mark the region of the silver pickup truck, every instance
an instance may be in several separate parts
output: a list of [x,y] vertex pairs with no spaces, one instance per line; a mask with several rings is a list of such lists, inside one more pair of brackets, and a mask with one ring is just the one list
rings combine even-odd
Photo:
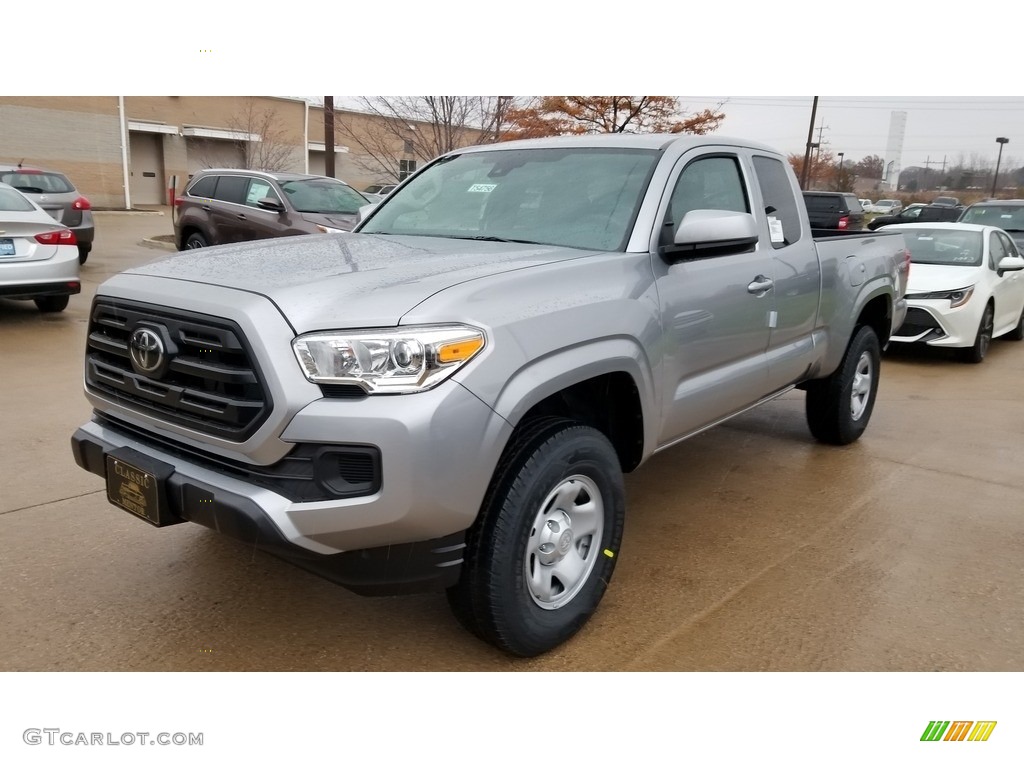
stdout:
[[904,318],[908,257],[900,234],[850,232],[841,237],[815,237],[787,157],[765,146],[719,137],[611,135],[518,142],[462,149],[434,160],[364,216],[354,233],[301,236],[190,251],[115,276],[100,286],[92,306],[85,357],[85,391],[95,414],[71,439],[77,464],[105,479],[109,501],[156,526],[192,521],[233,536],[366,595],[444,588],[457,619],[478,637],[518,656],[541,654],[570,638],[595,611],[611,579],[622,542],[626,505],[623,476],[660,451],[796,387],[805,390],[809,432],[823,443],[848,444],[862,435],[871,415],[879,379],[881,349]]

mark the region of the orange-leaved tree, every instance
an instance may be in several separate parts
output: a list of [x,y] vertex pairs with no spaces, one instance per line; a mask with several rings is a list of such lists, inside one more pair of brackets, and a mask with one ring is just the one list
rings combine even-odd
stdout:
[[685,113],[677,97],[667,96],[549,96],[541,98],[532,105],[511,109],[506,116],[506,129],[501,135],[502,140],[545,137],[570,134],[611,133],[643,133],[654,132],[704,134],[717,130],[726,115],[717,109],[707,109],[691,114]]

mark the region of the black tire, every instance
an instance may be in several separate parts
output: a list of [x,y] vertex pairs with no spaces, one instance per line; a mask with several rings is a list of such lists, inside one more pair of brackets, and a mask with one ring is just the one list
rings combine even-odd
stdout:
[[874,330],[868,326],[861,326],[854,335],[838,369],[828,378],[810,382],[807,386],[805,408],[808,425],[813,436],[821,442],[837,445],[845,445],[856,441],[863,433],[870,419],[876,397],[879,378],[881,352],[879,340]]
[[57,313],[62,311],[68,306],[69,300],[69,295],[62,295],[58,296],[48,296],[38,297],[33,300],[40,311],[44,313]]
[[467,537],[466,557],[459,583],[448,590],[448,601],[458,621],[474,635],[511,654],[524,657],[537,656],[568,640],[583,626],[596,609],[612,577],[623,532],[625,509],[624,483],[617,455],[609,440],[597,430],[566,419],[547,418],[521,426],[511,440],[496,471],[478,517]]
[[78,244],[78,248],[79,256],[79,261],[80,265],[85,264],[91,251],[91,245]]
[[1022,311],[1016,326],[1009,332],[1005,336],[1006,339],[1016,341],[1020,341],[1024,340],[1024,308]]
[[208,243],[204,235],[198,232],[192,232],[186,239],[184,245],[184,250],[189,250],[208,247]]
[[986,358],[993,337],[994,317],[994,307],[990,302],[984,311],[973,346],[961,349],[962,361],[973,364],[980,364]]

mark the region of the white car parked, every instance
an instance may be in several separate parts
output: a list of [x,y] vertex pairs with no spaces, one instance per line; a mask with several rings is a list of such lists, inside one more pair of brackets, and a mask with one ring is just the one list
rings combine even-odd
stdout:
[[79,258],[78,242],[73,231],[59,223],[36,203],[8,184],[0,183],[0,297],[15,299],[32,299],[41,312],[61,312],[68,304],[70,295],[80,293]]
[[959,348],[965,361],[979,363],[986,357],[992,338],[1002,336],[1019,341],[1024,339],[1024,261],[1013,241],[1004,230],[995,227],[957,222],[889,225],[878,231],[901,231],[912,259],[907,293],[908,310],[905,322],[893,335],[892,342],[923,343],[931,346]]
[[884,215],[894,215],[899,214],[903,207],[899,200],[889,199],[881,199],[872,205],[872,212]]

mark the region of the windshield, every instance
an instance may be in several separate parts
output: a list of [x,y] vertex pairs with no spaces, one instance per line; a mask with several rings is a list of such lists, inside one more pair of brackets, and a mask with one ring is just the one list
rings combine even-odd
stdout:
[[281,181],[280,186],[292,206],[301,213],[338,214],[356,214],[360,208],[371,202],[343,182],[327,179]]
[[623,249],[659,155],[657,151],[620,148],[535,148],[476,152],[449,157],[427,168],[388,198],[359,231],[365,233],[415,235],[522,242],[611,251]]
[[1019,230],[1024,230],[1024,206],[996,205],[987,206],[983,204],[972,206],[965,211],[960,220],[965,223],[970,223],[994,226],[1010,231]]
[[924,264],[966,266],[978,266],[982,264],[983,242],[981,232],[972,232],[961,230],[933,230],[919,229],[911,231],[906,229],[902,232],[907,249],[911,252],[911,263]]

